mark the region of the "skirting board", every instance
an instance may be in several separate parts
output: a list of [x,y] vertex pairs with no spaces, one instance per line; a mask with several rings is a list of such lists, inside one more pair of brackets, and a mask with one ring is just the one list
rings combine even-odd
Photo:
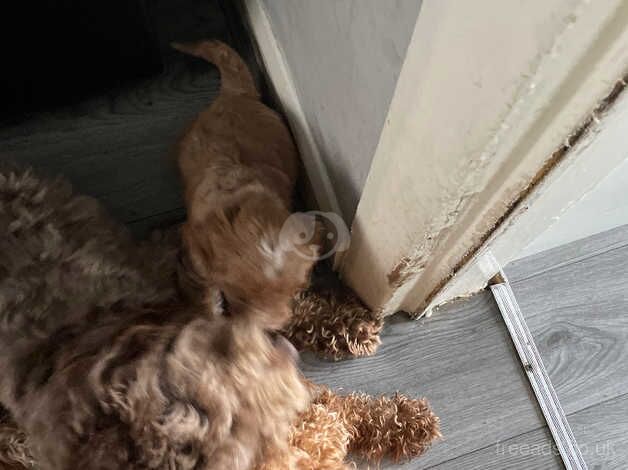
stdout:
[[278,42],[273,32],[270,21],[261,0],[242,0],[245,17],[259,52],[271,86],[287,120],[299,149],[301,157],[317,206],[322,211],[331,212],[342,215],[341,210],[320,150],[310,128],[288,65]]

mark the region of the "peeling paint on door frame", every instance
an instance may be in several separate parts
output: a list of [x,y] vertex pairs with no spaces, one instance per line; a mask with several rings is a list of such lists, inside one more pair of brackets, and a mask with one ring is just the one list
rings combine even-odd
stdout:
[[[556,0],[526,6],[521,24],[509,29],[508,43],[501,48],[502,28],[496,12],[504,8],[517,9],[517,1],[487,0],[467,6],[451,0],[425,4],[419,17],[352,230],[352,246],[342,259],[341,274],[369,305],[388,314],[398,310],[421,312],[439,302],[467,292],[451,289],[467,266],[475,260],[488,241],[495,237],[552,172],[597,119],[595,112],[602,113],[621,93],[614,81],[628,69],[628,4],[619,0],[586,1]],[[476,90],[460,76],[481,77],[495,86],[484,97],[487,106],[477,107]],[[517,64],[527,64],[528,69],[515,74]],[[494,48],[488,59],[484,48]],[[482,53],[483,61],[475,60]]]

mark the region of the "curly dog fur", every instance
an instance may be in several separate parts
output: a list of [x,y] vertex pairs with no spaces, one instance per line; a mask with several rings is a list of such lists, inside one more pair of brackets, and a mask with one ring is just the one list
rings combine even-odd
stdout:
[[[356,467],[346,460],[349,452],[359,459],[377,463],[386,457],[395,462],[420,456],[428,449],[433,441],[441,437],[438,419],[429,408],[425,399],[410,399],[401,395],[375,398],[363,394],[337,395],[326,387],[310,385],[313,391],[314,399],[306,411],[299,416],[292,426],[287,448],[277,448],[268,450],[264,461],[258,466],[256,470],[348,470]],[[26,435],[6,416],[4,420],[0,416],[0,462],[9,470],[35,470],[39,468],[30,454]]]
[[[124,377],[135,364],[149,364],[150,351],[163,350],[164,341],[159,339],[161,330],[178,330],[179,338],[185,338],[185,319],[177,327],[163,319],[162,312],[147,312],[143,305],[181,302],[177,273],[190,274],[177,261],[178,235],[174,233],[137,245],[132,241],[125,230],[112,222],[93,199],[72,195],[69,185],[61,180],[51,181],[41,180],[29,172],[0,172],[0,222],[11,229],[0,241],[0,336],[3,349],[12,342],[16,326],[42,341],[53,326],[47,315],[63,320],[69,311],[105,317],[138,310],[133,314],[138,321],[123,320],[125,325],[131,325],[117,348],[103,347],[111,362],[117,353],[120,360],[107,376]],[[285,441],[268,444],[259,469],[284,469],[287,462],[295,462],[295,468],[345,469],[346,453],[352,451],[363,458],[403,458],[419,455],[438,435],[438,420],[422,401],[399,397],[376,399],[357,394],[341,397],[324,388],[309,384],[314,401],[292,424]],[[8,413],[0,413],[0,462],[8,469],[64,468],[52,464],[37,446],[38,432],[28,438],[11,420]],[[131,419],[120,404],[118,395],[102,394],[102,386],[88,391],[103,401],[90,400],[92,427],[104,416],[110,425],[119,418],[122,426],[131,426]],[[340,302],[333,311],[325,311],[332,297],[321,300],[322,307],[316,305],[316,292],[301,296],[307,303],[295,302],[295,310],[299,310],[297,325],[318,324],[308,319],[307,308],[324,317],[323,324],[328,325],[328,318],[343,316]],[[22,367],[27,390],[31,379],[36,384],[50,374],[38,362]],[[169,431],[196,415],[199,406],[196,402],[192,408],[168,413]],[[28,429],[20,405],[28,415],[28,407],[36,398],[32,394],[10,407],[22,426]],[[185,456],[181,469],[194,458],[189,453],[195,447],[185,447],[179,438],[175,445]],[[335,357],[339,348],[326,349],[324,340],[313,348],[329,357]],[[58,425],[71,422],[64,416],[48,424],[54,426],[56,443]],[[286,328],[301,338],[310,337],[293,324]],[[134,342],[144,347],[142,358],[132,355]],[[67,393],[67,388],[61,392],[48,389],[52,400]],[[210,322],[202,312],[200,319],[191,314],[196,324]],[[350,300],[348,311],[352,319],[357,307]],[[359,344],[358,336],[348,336],[347,344]],[[71,405],[85,412],[84,403],[73,401]],[[11,395],[11,386],[3,380],[0,386]],[[410,405],[407,413],[401,412],[400,402]],[[182,362],[174,369],[162,369],[166,376],[175,372]],[[394,438],[386,443],[379,436],[383,433]],[[193,290],[185,277],[179,283]],[[330,294],[331,290],[318,286],[316,290]],[[340,331],[357,331],[337,325]],[[142,332],[141,337],[133,336],[133,330]],[[68,352],[77,354],[73,345]],[[199,344],[207,344],[204,336]],[[218,317],[224,325],[228,320]],[[203,369],[195,364],[194,371]],[[83,422],[84,430],[91,425]],[[129,355],[122,353],[125,346]]]
[[285,224],[290,215],[291,199],[297,175],[298,155],[290,133],[280,116],[262,103],[247,66],[235,51],[220,41],[204,41],[196,43],[173,45],[179,50],[216,64],[221,73],[221,89],[219,95],[191,124],[180,139],[177,150],[178,162],[183,181],[188,218],[183,228],[183,236],[191,263],[196,272],[222,291],[231,310],[254,308],[255,315],[266,315],[282,324],[291,317],[290,303],[293,296],[307,285],[315,257],[303,257],[284,242],[297,239],[304,229],[297,223]]
[[[310,286],[297,294],[292,300],[292,315],[287,325],[282,330],[282,334],[300,351],[311,351],[319,357],[336,361],[341,359],[363,357],[373,355],[381,343],[380,336],[383,325],[383,319],[380,315],[365,307],[352,290],[340,282],[337,277],[325,263],[321,263],[313,272]],[[180,287],[188,302],[202,302],[201,292],[204,281],[189,264],[184,252],[181,256],[177,275]]]
[[324,358],[338,360],[350,357],[360,357],[373,355],[381,343],[379,335],[383,326],[383,320],[381,316],[365,307],[353,292],[345,286],[335,285],[331,287],[312,287],[299,293],[294,300],[293,309],[294,314],[284,333],[298,350],[309,350]]
[[[42,181],[29,172],[0,172],[0,225],[8,227],[0,240],[0,368],[5,374],[0,383],[0,401],[20,425],[18,429],[6,411],[0,408],[0,463],[9,468],[65,469],[82,466],[90,469],[145,468],[235,469],[344,469],[348,451],[371,461],[419,456],[439,434],[438,421],[424,401],[397,396],[377,399],[357,394],[342,397],[305,381],[296,369],[291,346],[274,333],[282,327],[299,346],[333,359],[372,354],[378,346],[382,319],[366,309],[352,293],[339,289],[314,289],[292,297],[306,285],[313,262],[282,244],[296,169],[296,150],[279,116],[261,104],[242,60],[223,43],[206,42],[176,47],[218,64],[223,80],[221,95],[190,127],[180,143],[179,162],[184,179],[189,218],[182,232],[188,252],[177,261],[178,237],[176,233],[138,245],[92,199],[73,195],[67,183]],[[294,239],[302,228],[290,225]],[[235,256],[244,261],[236,266],[229,261]]]
[[[209,107],[198,115],[179,141],[177,155],[185,190],[188,219],[183,228],[183,236],[187,249],[185,258],[188,274],[199,287],[209,280],[223,292],[232,309],[245,304],[255,306],[257,315],[263,315],[265,310],[284,313],[290,323],[285,332],[298,348],[311,350],[332,359],[373,354],[379,344],[381,318],[367,309],[343,286],[330,290],[304,293],[292,298],[307,285],[314,256],[303,256],[295,248],[308,249],[304,245],[316,246],[319,236],[314,229],[311,241],[298,238],[309,233],[302,218],[292,216],[287,223],[297,173],[298,155],[289,131],[279,115],[262,103],[247,66],[234,50],[219,41],[204,41],[196,43],[173,45],[178,50],[204,59],[216,65],[221,72],[221,92]],[[234,257],[241,261],[233,264]],[[295,307],[289,308],[292,299]]]
[[28,435],[30,450],[42,469],[187,468],[247,469],[263,458],[264,446],[285,446],[291,422],[308,404],[309,394],[284,344],[268,336],[265,318],[250,314],[223,316],[220,296],[208,295],[203,305],[187,307],[174,298],[174,283],[144,263],[155,259],[154,255],[141,257],[142,250],[135,250],[132,241],[103,214],[92,199],[72,196],[67,186],[43,182],[28,173],[0,175],[0,224],[8,229],[0,238],[0,369],[4,372],[0,387],[0,400]]
[[356,467],[347,461],[347,454],[351,454],[356,458],[376,463],[385,458],[397,462],[419,456],[426,451],[434,440],[441,437],[439,420],[430,409],[425,399],[413,399],[397,394],[392,397],[373,397],[363,394],[355,393],[344,396],[336,394],[326,387],[309,383],[314,399],[309,408],[301,414],[292,429],[287,450],[271,452],[258,470],[306,469],[329,470],[348,470]]

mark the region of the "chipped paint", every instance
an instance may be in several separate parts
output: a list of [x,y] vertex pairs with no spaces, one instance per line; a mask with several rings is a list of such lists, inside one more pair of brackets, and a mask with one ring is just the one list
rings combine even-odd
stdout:
[[[628,82],[628,73],[616,82],[607,96],[601,100],[589,116],[585,118],[582,124],[568,136],[559,148],[555,150],[538,172],[534,176],[527,186],[513,199],[503,214],[491,228],[479,240],[475,247],[468,251],[458,264],[454,268],[448,277],[442,280],[436,288],[431,291],[425,301],[416,309],[420,312],[432,303],[432,301],[452,277],[478,253],[497,230],[504,230],[504,224],[510,225],[516,223],[514,215],[518,212],[527,210],[527,199],[538,186],[566,157],[580,142],[593,131],[593,127],[600,124],[601,120],[626,89]],[[436,306],[441,306],[452,301],[467,298],[481,290],[479,289],[440,303]],[[490,279],[482,288],[490,284]],[[558,215],[551,218],[558,219]]]
[[[583,7],[588,1],[583,0],[574,10],[565,16],[563,29],[556,34],[551,44],[545,49],[539,51],[535,59],[531,62],[529,71],[524,74],[525,79],[520,83],[512,101],[505,109],[504,114],[496,120],[501,123],[495,127],[493,134],[488,136],[488,143],[477,157],[468,154],[468,164],[459,171],[463,172],[460,184],[455,189],[457,193],[443,197],[442,207],[445,215],[435,219],[425,231],[429,235],[413,249],[412,253],[401,258],[387,275],[388,285],[397,290],[383,309],[392,313],[396,304],[405,297],[406,289],[401,289],[405,283],[413,284],[423,273],[430,257],[437,248],[437,241],[442,241],[446,239],[451,228],[455,226],[470,201],[485,188],[481,181],[486,177],[486,168],[493,163],[492,159],[496,155],[503,140],[510,135],[511,129],[518,124],[526,104],[539,89],[539,85],[543,80],[543,71],[547,62],[553,60],[557,55],[565,33],[583,12]],[[505,216],[501,215],[493,226],[489,227],[488,232],[475,234],[478,242],[465,253],[460,261],[434,288],[418,309],[424,308],[460,268],[465,263],[474,255],[477,247],[482,245]],[[504,214],[508,213],[513,204],[504,204],[499,213]],[[552,165],[546,161],[546,165]]]
[[[515,212],[526,209],[524,202],[532,192],[543,180],[590,131],[594,125],[599,124],[601,118],[621,95],[627,86],[628,74],[623,78],[617,81],[609,93],[584,120],[582,124],[567,137],[558,149],[554,151],[525,187],[518,191],[510,203],[506,204],[501,216],[497,220],[488,230],[479,237],[475,245],[466,252],[461,259],[454,267],[432,290],[418,307],[414,316],[419,317],[423,316],[423,311],[458,271],[471,260],[497,230],[508,220],[513,221],[512,216]],[[433,244],[424,242],[416,249],[412,255],[402,258],[388,276],[389,284],[396,289],[387,305],[397,305],[414,287],[414,280],[423,273],[426,263],[424,258],[426,250],[433,248]],[[454,210],[445,217],[449,223],[445,228],[450,227],[457,218],[451,216]],[[384,314],[394,314],[394,309],[386,306],[383,308]],[[456,299],[472,295],[457,296]],[[459,210],[461,201],[455,210]],[[430,236],[430,242],[434,239]]]
[[[445,1],[428,4],[419,18],[389,111],[390,125],[384,127],[362,199],[354,221],[352,247],[341,264],[342,276],[373,308],[388,310],[413,308],[433,297],[491,235],[505,223],[504,217],[533,184],[539,168],[547,163],[556,144],[589,108],[612,78],[619,75],[626,63],[616,58],[623,45],[628,6],[611,0],[602,6],[579,0],[551,0],[547,9],[525,11],[527,19],[507,30],[476,8],[454,7]],[[477,51],[494,48],[491,61],[476,60]],[[520,8],[494,0],[489,5],[494,10]],[[503,47],[494,40],[504,36]],[[450,77],[458,77],[455,87]],[[408,190],[390,191],[401,186]],[[493,66],[503,62],[502,69]]]

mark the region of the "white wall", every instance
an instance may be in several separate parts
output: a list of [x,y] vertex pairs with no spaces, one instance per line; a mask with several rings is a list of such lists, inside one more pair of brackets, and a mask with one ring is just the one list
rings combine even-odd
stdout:
[[322,154],[345,219],[351,221],[360,198],[396,83],[419,12],[421,0],[263,0],[264,7],[293,79],[308,123]]
[[[517,258],[522,258],[577,240],[623,225],[628,224],[628,160],[626,160],[616,168],[592,190],[562,213],[555,216],[556,221],[543,233],[528,245]],[[628,158],[628,141],[626,146],[626,157]],[[603,154],[598,158],[604,158]]]

